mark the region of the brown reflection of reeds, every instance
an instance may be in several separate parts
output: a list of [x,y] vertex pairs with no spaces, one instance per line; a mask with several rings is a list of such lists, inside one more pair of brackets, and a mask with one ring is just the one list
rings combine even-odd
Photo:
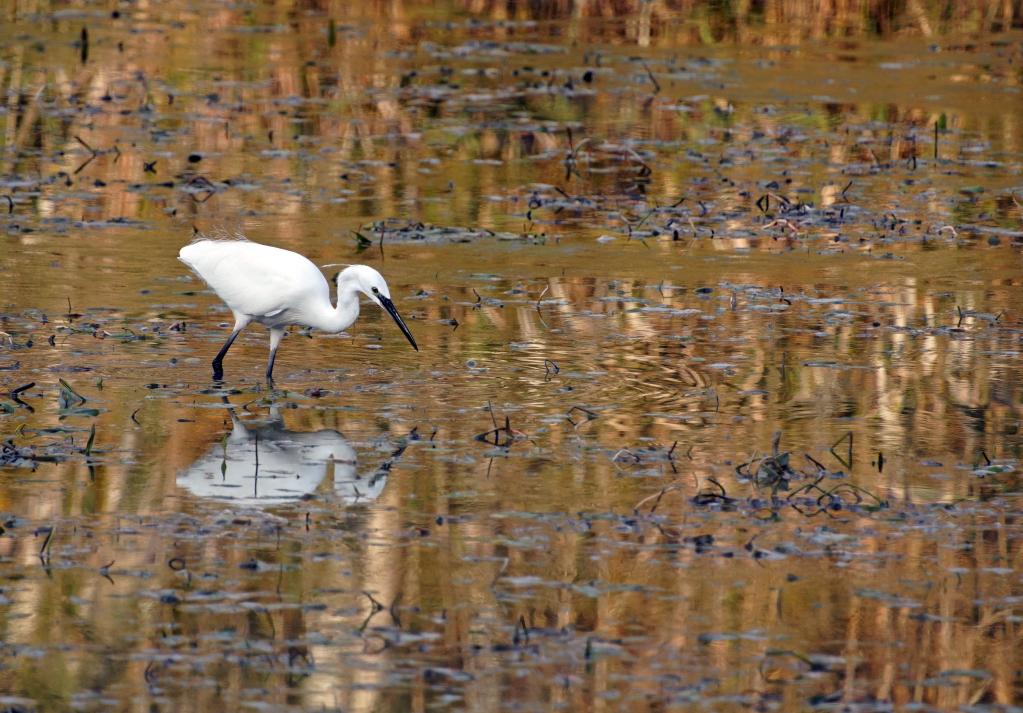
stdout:
[[[1019,579],[1023,557],[1010,480],[980,479],[971,465],[1018,458],[1023,379],[1018,358],[1020,280],[1011,250],[922,252],[919,246],[884,245],[869,216],[842,229],[908,261],[879,261],[865,247],[837,256],[790,254],[804,242],[764,235],[752,218],[750,191],[794,165],[786,196],[821,195],[823,206],[840,205],[848,171],[878,214],[898,208],[941,225],[989,211],[1008,225],[1020,215],[1008,191],[965,207],[942,177],[916,205],[905,200],[904,174],[878,167],[907,160],[943,113],[952,129],[939,150],[950,161],[981,140],[1010,158],[1023,146],[1016,104],[989,101],[982,81],[1018,88],[1018,74],[965,51],[941,102],[881,93],[799,102],[799,110],[761,111],[764,93],[678,84],[651,101],[633,82],[572,99],[525,91],[508,76],[473,73],[481,60],[429,56],[424,47],[498,38],[658,52],[784,46],[831,38],[840,54],[867,40],[1005,30],[1020,20],[1020,2],[789,2],[336,2],[243,6],[153,3],[120,9],[137,33],[55,12],[80,6],[19,1],[0,8],[3,158],[20,227],[4,237],[1,329],[16,337],[21,372],[3,371],[3,391],[38,378],[36,414],[3,414],[6,436],[31,447],[52,441],[34,429],[68,428],[67,461],[5,476],[0,509],[23,519],[0,538],[0,632],[5,648],[0,690],[35,698],[41,710],[64,710],[92,690],[133,711],[147,699],[181,710],[235,710],[242,700],[310,708],[426,710],[455,697],[468,708],[564,706],[573,710],[647,710],[721,695],[802,710],[814,696],[952,708],[973,703],[1019,704]],[[424,353],[364,357],[365,336],[383,333],[379,315],[367,314],[352,340],[289,338],[281,362],[300,408],[286,417],[295,430],[340,429],[374,462],[376,439],[397,440],[415,426],[438,427],[437,447],[410,448],[379,501],[350,508],[303,501],[261,516],[195,500],[177,489],[174,476],[222,439],[230,426],[216,398],[203,393],[222,315],[173,258],[193,228],[222,222],[326,262],[354,260],[348,229],[390,216],[523,232],[523,207],[538,184],[563,185],[566,124],[587,128],[579,163],[588,194],[618,196],[638,185],[625,147],[637,140],[666,145],[647,189],[652,200],[708,199],[737,236],[633,243],[616,253],[581,249],[568,258],[550,245],[387,246],[387,275],[414,313]],[[848,478],[897,504],[888,512],[804,519],[788,510],[777,524],[698,509],[687,500],[714,475],[734,493],[768,497],[735,480],[735,464],[768,447],[779,429],[786,449],[822,454],[850,432],[859,450]],[[658,521],[626,522],[633,505],[674,478],[666,461],[647,472],[610,460],[620,448],[666,448],[675,441],[681,489],[665,496]],[[640,208],[638,201],[540,226],[583,245]],[[488,427],[487,401],[532,439],[492,458],[471,436]],[[253,333],[232,352],[231,382],[249,390],[265,356],[264,336]],[[95,418],[58,413],[56,375],[65,375],[103,411]],[[578,75],[581,59],[569,52],[551,59],[524,55],[499,63]],[[408,75],[426,64],[432,91],[456,83],[485,99],[433,100]],[[816,55],[778,49],[768,56],[809,81],[822,71]],[[159,599],[166,592],[200,598],[218,592],[247,607],[220,611]],[[729,157],[725,144],[764,152],[728,168],[728,185],[707,162]],[[207,203],[182,189],[201,174],[223,185]],[[575,402],[599,409],[597,419],[572,428],[562,417]],[[745,548],[754,538],[770,554],[793,544],[804,553],[755,561]],[[72,43],[86,21],[95,43],[84,67]],[[823,673],[773,651],[831,656]],[[535,27],[470,26],[470,18],[544,21]],[[285,672],[297,654],[317,664],[308,679]],[[683,538],[709,533],[719,549],[699,554]],[[57,526],[48,559],[32,528]],[[117,219],[143,225],[100,230],[73,223]],[[91,469],[81,449],[94,423],[98,444]],[[520,620],[536,649],[512,646]],[[792,80],[756,74],[787,97]],[[323,410],[302,391],[328,386]],[[544,358],[560,362],[561,375],[545,382]],[[677,162],[687,148],[703,146],[703,161]],[[102,337],[127,327],[148,342]],[[22,29],[39,36],[45,53],[20,37]],[[64,318],[68,299],[84,318]],[[533,304],[548,285],[542,315]]]
[[[951,29],[992,32],[1018,26],[1023,16],[1020,2],[1013,0],[995,0],[949,4],[932,0],[911,0],[905,3],[893,3],[876,0],[832,1],[808,3],[777,0],[712,3],[690,0],[549,0],[543,3],[520,0],[458,0],[457,5],[467,12],[497,20],[583,20],[619,18],[623,20],[623,35],[646,45],[652,36],[688,34],[694,42],[758,41],[770,44],[831,37],[847,38],[868,35],[918,34],[926,38]],[[677,28],[681,19],[691,20],[696,27],[687,31]]]
[[[88,63],[82,66],[70,47],[52,46],[46,65],[37,62],[24,43],[13,42],[1,68],[6,100],[4,173],[50,178],[43,158],[62,153],[59,168],[70,175],[90,156],[76,136],[103,152],[76,181],[75,197],[58,196],[62,184],[43,185],[46,216],[76,219],[153,219],[162,210],[180,209],[173,224],[184,229],[197,219],[234,223],[245,208],[271,209],[266,230],[291,244],[298,244],[296,216],[307,213],[316,193],[355,187],[361,216],[400,215],[425,192],[448,182],[415,175],[415,158],[456,158],[461,164],[452,196],[456,213],[475,223],[491,223],[483,196],[507,188],[508,176],[470,162],[498,157],[508,165],[560,145],[547,131],[488,129],[453,143],[451,155],[421,143],[424,99],[398,89],[411,67],[387,53],[408,50],[404,43],[430,38],[427,6],[416,3],[361,3],[306,7],[281,2],[264,9],[263,21],[293,23],[294,32],[272,32],[256,44],[237,32],[247,19],[239,11],[223,8],[202,20],[202,32],[171,32],[157,44],[146,34],[123,38],[123,53],[107,42],[97,44]],[[934,33],[963,29],[966,17],[987,28],[1018,20],[1019,2],[957,4],[944,14],[936,3],[880,4],[865,2],[830,4],[776,3],[703,6],[699,3],[496,4],[492,9],[473,7],[474,12],[517,15],[534,12],[551,18],[666,13],[664,49],[709,40],[705,32],[690,33],[679,19],[719,17],[719,25],[743,27],[742,35],[763,36],[766,44],[795,41],[806,26],[820,28],[851,41],[859,33],[884,35],[921,25],[923,16]],[[624,101],[600,91],[593,97],[578,97],[565,107],[565,120],[586,120],[590,135],[612,146],[638,134],[656,140],[693,142],[717,136],[712,108],[731,105],[733,97],[713,97],[684,115],[656,103]],[[305,197],[264,189],[245,201],[234,191],[219,193],[214,204],[200,207],[188,196],[160,190],[140,191],[136,183],[191,178],[198,174],[232,180],[256,175],[267,181],[293,179],[299,165],[311,194]],[[917,150],[915,137],[897,136],[883,149],[867,129],[855,145],[831,144],[833,165],[872,162],[885,152],[896,161]],[[882,111],[905,128],[932,125],[939,115],[912,105],[902,107],[868,101],[841,107],[844,125],[866,124]],[[1009,152],[1019,145],[1018,123],[1010,110],[983,121],[950,108],[949,125],[998,138]],[[732,124],[739,139],[757,131],[785,135],[778,120],[740,102]],[[140,109],[182,140],[149,148],[172,151],[163,158],[145,154],[145,131],[139,132]],[[139,23],[179,22],[192,29],[199,19],[188,8],[171,3],[149,9]],[[370,185],[336,182],[345,162],[372,161]],[[322,44],[327,16],[353,23],[333,48]],[[681,193],[678,174],[658,172],[657,194],[675,196]],[[477,106],[460,107],[456,93],[453,110],[436,107],[442,114],[475,123]],[[967,84],[988,76],[982,65],[966,63],[960,78]],[[518,100],[541,115],[548,111],[546,97],[521,96]],[[43,154],[34,158],[20,154],[30,136],[37,136]],[[200,167],[190,167],[183,158],[193,150],[206,154]],[[300,160],[296,152],[329,150],[320,161]],[[562,167],[552,169],[523,179],[552,181]],[[762,173],[738,168],[733,177],[757,180]],[[15,4],[14,17],[30,16],[37,8]],[[959,135],[945,139],[946,155],[955,155]],[[789,154],[794,159],[814,146],[793,144]],[[591,22],[585,31],[597,33],[614,23]],[[817,73],[812,65],[798,68],[805,81]],[[557,61],[555,71],[569,71],[572,58]],[[481,79],[480,90],[497,90],[496,82]],[[1011,84],[1019,82],[1010,71],[999,80]],[[156,157],[155,175],[141,170]],[[410,22],[424,34],[409,37]],[[125,148],[119,155],[108,153],[116,144]],[[168,77],[167,66],[186,74]],[[289,103],[299,99],[307,104],[298,110]]]

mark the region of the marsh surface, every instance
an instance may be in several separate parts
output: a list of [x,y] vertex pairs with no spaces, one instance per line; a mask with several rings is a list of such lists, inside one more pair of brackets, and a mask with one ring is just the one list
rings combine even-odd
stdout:
[[[1023,505],[1019,477],[1023,331],[1023,114],[1023,40],[1008,2],[950,18],[920,2],[907,17],[802,17],[771,1],[755,17],[641,2],[620,16],[552,7],[532,15],[515,3],[14,3],[0,11],[0,514],[0,705],[19,710],[518,710],[847,709],[1007,707],[1023,700]],[[267,332],[250,326],[227,359],[225,383],[211,383],[209,362],[228,333],[230,314],[175,258],[194,231],[230,231],[301,252],[320,264],[363,262],[381,269],[422,350],[414,353],[383,311],[371,306],[345,335],[289,333],[276,360],[277,392],[261,387]]]

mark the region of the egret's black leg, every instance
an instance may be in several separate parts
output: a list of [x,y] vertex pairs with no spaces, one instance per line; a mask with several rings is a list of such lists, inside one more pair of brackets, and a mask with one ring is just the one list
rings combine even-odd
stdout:
[[271,341],[270,344],[270,353],[266,373],[267,386],[273,389],[274,385],[272,374],[275,362],[277,350],[284,335],[284,330],[280,329],[272,328],[270,332]]
[[212,362],[213,375],[213,379],[220,381],[223,377],[223,360],[241,330],[236,328],[231,334]]
[[272,349],[270,353],[269,359],[266,371],[266,377],[267,383],[270,388],[273,388],[274,384],[272,375],[275,359],[276,353],[276,349]]

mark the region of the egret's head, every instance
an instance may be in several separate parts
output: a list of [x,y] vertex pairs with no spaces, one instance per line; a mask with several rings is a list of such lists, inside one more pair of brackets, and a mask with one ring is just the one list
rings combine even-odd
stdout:
[[336,278],[338,289],[354,289],[363,293],[378,305],[383,306],[380,297],[390,299],[389,289],[382,275],[374,268],[364,265],[352,265],[337,273]]
[[364,265],[353,265],[338,273],[336,280],[339,293],[345,289],[354,289],[365,294],[375,303],[389,313],[415,350],[418,351],[418,347],[413,337],[397,311],[390,297],[389,289],[382,275],[374,268]]

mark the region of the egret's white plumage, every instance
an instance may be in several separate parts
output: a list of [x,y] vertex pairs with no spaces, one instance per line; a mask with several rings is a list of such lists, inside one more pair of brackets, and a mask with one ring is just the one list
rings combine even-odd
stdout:
[[298,253],[241,239],[213,240],[202,238],[180,249],[179,258],[210,286],[232,311],[235,321],[233,331],[213,362],[214,379],[223,378],[222,361],[238,333],[253,321],[263,324],[270,330],[270,356],[266,373],[268,382],[272,384],[272,374],[276,352],[287,326],[299,325],[331,332],[340,332],[352,325],[359,316],[359,292],[363,293],[390,314],[414,348],[419,351],[415,341],[391,301],[388,286],[378,271],[366,265],[352,265],[336,275],[337,304],[331,304],[329,284],[316,265]]

